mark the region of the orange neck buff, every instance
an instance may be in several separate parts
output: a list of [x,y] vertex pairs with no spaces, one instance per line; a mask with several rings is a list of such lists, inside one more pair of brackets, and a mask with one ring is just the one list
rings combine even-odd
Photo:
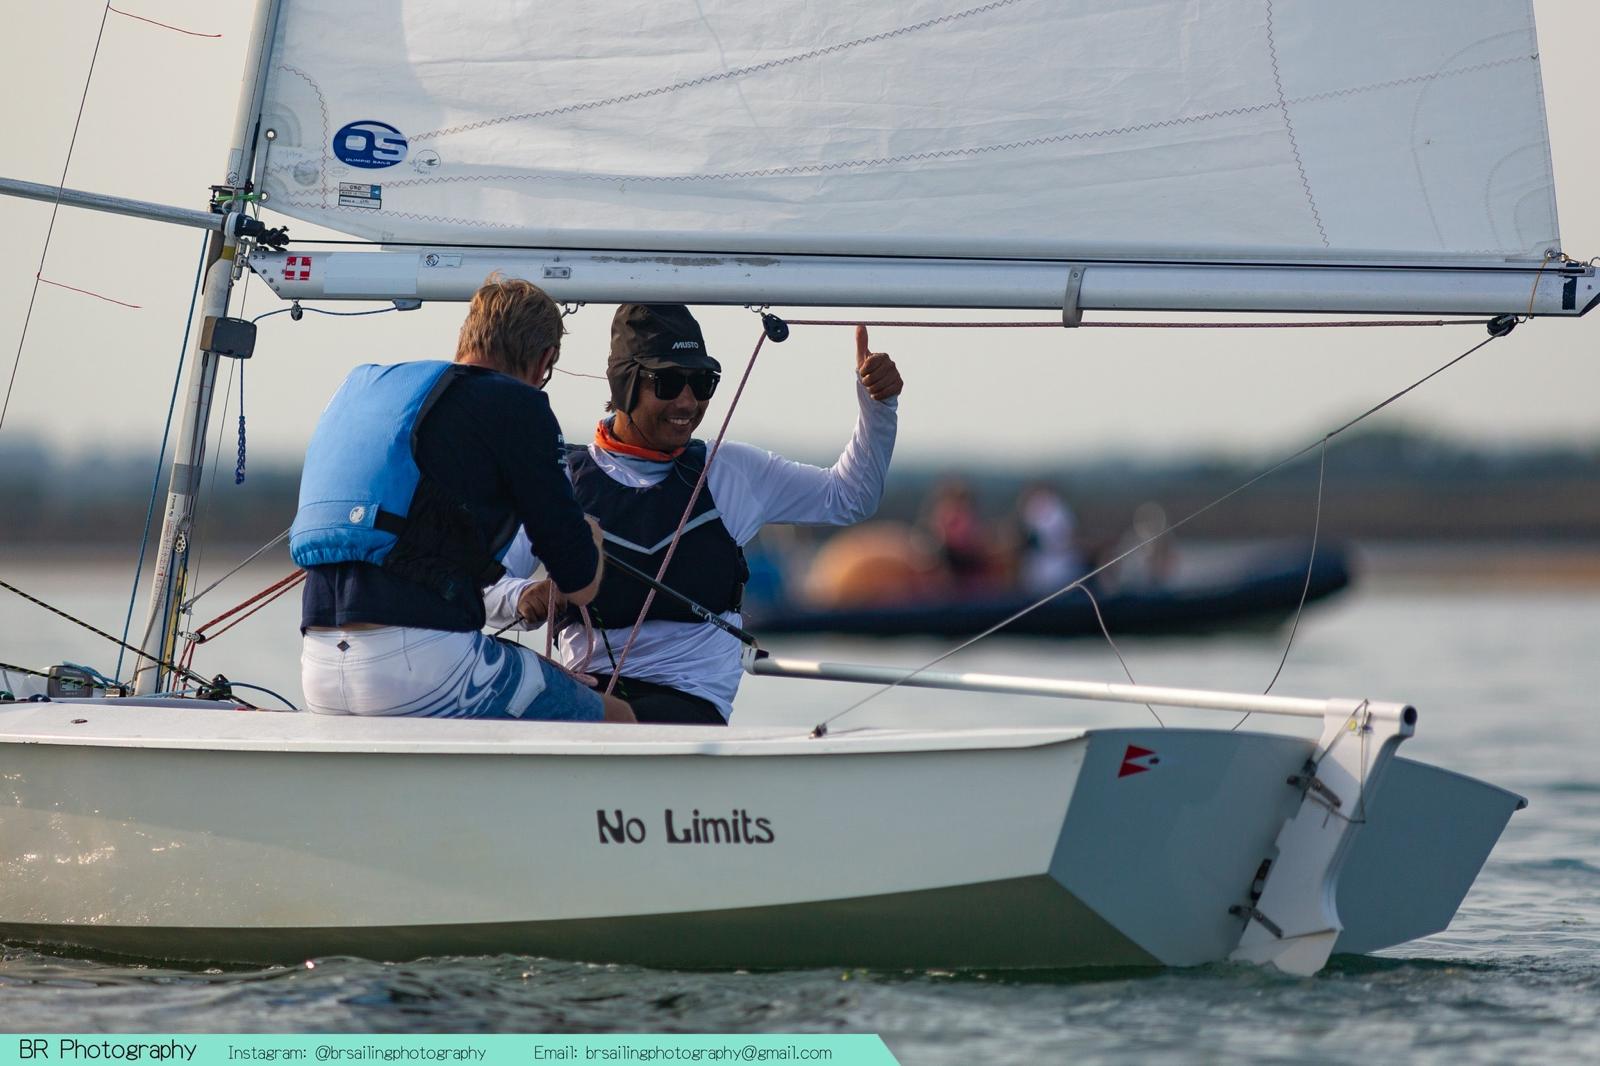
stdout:
[[679,448],[669,453],[622,442],[613,435],[609,420],[603,420],[597,423],[594,442],[600,449],[614,454],[641,459],[664,462],[672,461],[682,454],[685,449]]

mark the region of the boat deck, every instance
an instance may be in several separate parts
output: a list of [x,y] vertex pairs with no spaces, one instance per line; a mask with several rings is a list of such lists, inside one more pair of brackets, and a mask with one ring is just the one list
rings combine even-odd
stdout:
[[433,753],[528,755],[778,755],[896,752],[1034,747],[1078,739],[1088,730],[1070,727],[905,730],[873,727],[840,729],[817,739],[796,727],[723,727],[341,716],[308,713],[242,710],[231,704],[191,700],[127,698],[0,704],[0,744],[11,743],[249,751]]

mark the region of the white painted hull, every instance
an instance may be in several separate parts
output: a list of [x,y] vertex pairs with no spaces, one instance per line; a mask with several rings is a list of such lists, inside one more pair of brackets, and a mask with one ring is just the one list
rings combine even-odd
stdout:
[[[1244,923],[1229,913],[1301,795],[1284,784],[1311,752],[1308,739],[1202,730],[852,731],[814,740],[794,731],[333,718],[99,701],[0,706],[0,938],[169,959],[273,962],[344,952],[379,958],[507,951],[674,966],[1033,967],[1203,963],[1229,957]],[[1366,951],[1444,927],[1519,799],[1496,788],[1394,759],[1384,789],[1443,797],[1419,823],[1396,810],[1382,832],[1359,835],[1340,892],[1345,944]],[[1121,774],[1130,744],[1161,753],[1151,769]],[[1414,904],[1404,915],[1373,901],[1405,889]],[[1438,831],[1453,809],[1465,812],[1450,834]],[[1448,872],[1419,878],[1415,866]]]

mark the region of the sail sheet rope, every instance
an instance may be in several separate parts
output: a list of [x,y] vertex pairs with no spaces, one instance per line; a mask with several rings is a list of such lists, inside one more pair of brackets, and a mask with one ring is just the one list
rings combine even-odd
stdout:
[[[1509,332],[1516,320],[1502,318],[1491,321],[1490,335],[1415,381],[1368,408],[1309,444],[1262,470],[1239,485],[1172,523],[1158,533],[1132,546],[1072,581],[1032,602],[1001,621],[910,671],[890,684],[882,686],[820,722],[813,731],[814,736],[825,735],[831,724],[944,661],[982,641],[1043,606],[1072,591],[1084,588],[1087,582],[1131,556],[1245,491],[1316,449],[1325,449],[1328,443],[1366,419],[1386,408]],[[1319,480],[1318,513],[1320,517],[1321,484]]]
[[[195,647],[225,633],[303,582],[307,576],[305,570],[298,569],[195,629],[187,635],[187,643],[183,652],[178,658],[179,665],[187,670],[192,664]],[[225,621],[229,623],[213,633],[207,631]]]
[[[764,330],[759,336],[715,440],[709,449],[695,485],[655,577],[656,582],[663,582],[668,568],[706,482],[709,471],[719,451],[757,359],[767,338],[767,334]],[[656,595],[656,590],[652,587],[648,592],[620,655],[616,659],[605,694],[611,696],[622,675],[623,668]]]

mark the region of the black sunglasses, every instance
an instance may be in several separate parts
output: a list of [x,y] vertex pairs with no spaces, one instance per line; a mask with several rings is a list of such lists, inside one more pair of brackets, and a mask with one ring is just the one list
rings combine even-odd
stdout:
[[640,372],[653,381],[654,394],[658,400],[668,401],[676,398],[687,384],[697,401],[708,401],[714,394],[720,379],[720,373],[709,369],[689,370],[668,369],[662,370],[645,369]]

